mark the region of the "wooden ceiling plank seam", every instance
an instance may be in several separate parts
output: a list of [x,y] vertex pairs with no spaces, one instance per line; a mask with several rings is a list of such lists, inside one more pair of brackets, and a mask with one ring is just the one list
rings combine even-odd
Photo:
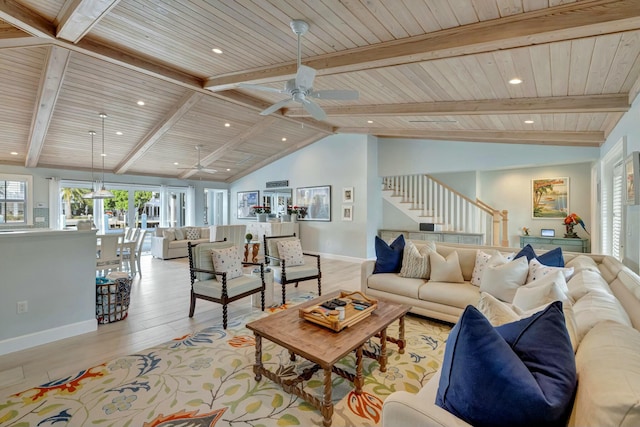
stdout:
[[[447,29],[437,32],[368,46],[305,59],[304,63],[317,70],[319,75],[325,75],[428,60],[436,58],[447,58],[490,51],[529,46],[537,44],[631,30],[640,29],[640,0],[594,0],[568,4],[539,11],[535,11],[469,25],[462,28]],[[209,78],[205,84],[210,90],[222,90],[241,82],[263,83],[295,74],[295,66],[277,64],[270,68],[244,71]]]
[[551,0],[522,0],[522,7],[524,12],[528,12],[530,11],[542,9],[548,7],[556,6],[561,4],[566,3],[566,0],[561,0],[557,1]]
[[[510,52],[497,51],[492,53],[498,69],[503,80],[507,82],[513,78],[517,78],[519,77],[515,66],[514,59]],[[526,84],[523,80],[523,83],[514,85],[510,84],[506,86],[511,98],[518,98],[525,97],[523,88],[521,87]]]
[[360,20],[343,2],[339,2],[322,0],[323,9],[327,9],[331,11],[331,13],[338,17],[342,22],[338,25],[341,32],[351,32],[354,34],[350,37],[356,44],[360,46],[379,43],[381,40],[369,27],[368,23]]
[[62,85],[70,56],[70,52],[62,48],[52,46],[49,51],[43,71],[34,108],[30,132],[27,147],[27,154],[25,163],[25,167],[30,168],[38,166],[39,159],[44,145],[45,139]]
[[16,0],[2,0],[0,3],[0,19],[33,36],[41,38],[54,38],[55,30],[55,26],[44,18],[18,3]]
[[328,135],[321,133],[316,133],[311,136],[297,143],[292,145],[286,149],[281,151],[254,164],[253,164],[248,168],[239,173],[234,175],[226,180],[226,182],[233,182],[258,170],[294,152],[314,143]]
[[397,21],[402,27],[410,37],[422,34],[424,34],[424,30],[420,24],[412,9],[394,6],[387,8],[389,12]]
[[379,19],[396,40],[409,37],[409,34],[397,20],[385,5],[384,1],[380,0],[369,0],[365,3],[365,7],[369,9],[373,15]]
[[480,22],[481,20],[476,11],[473,4],[472,0],[457,0],[454,5],[450,0],[448,5],[455,17],[459,25],[462,26]]
[[601,63],[600,61],[612,61],[615,55],[621,39],[621,34],[613,34],[600,37],[596,40],[593,52],[593,56],[586,86],[585,93],[593,94],[603,92],[605,84],[611,70],[610,65]]
[[135,147],[131,152],[127,154],[121,162],[115,167],[114,173],[119,174],[125,173],[157,142],[189,111],[201,100],[204,95],[196,92],[185,93],[185,95],[156,125]]
[[475,12],[478,17],[479,21],[486,21],[500,18],[500,13],[497,7],[496,2],[490,2],[482,0],[471,0],[472,5]]
[[75,43],[87,34],[97,23],[117,5],[120,0],[97,1],[91,0],[73,0],[65,3],[64,13],[58,16],[57,21],[58,21],[56,37]]
[[348,9],[351,13],[360,22],[366,23],[369,28],[381,42],[393,40],[395,38],[392,34],[385,26],[381,20],[373,13],[361,1],[355,0],[353,1],[342,2]]
[[[201,159],[201,164],[206,167],[209,166],[228,151],[241,144],[253,135],[261,132],[276,122],[277,118],[273,116],[266,116],[257,122],[256,124],[232,138],[221,147],[213,151],[213,152]],[[182,173],[179,177],[181,179],[185,179],[193,175],[196,171],[193,170]]]
[[537,96],[545,97],[549,97],[553,95],[551,74],[551,57],[550,44],[533,46],[529,49],[533,71],[533,75]]
[[[469,56],[461,58],[461,59],[466,71],[471,77],[473,82],[481,92],[481,96],[476,99],[494,99],[509,96],[508,91],[504,89],[504,81],[499,78],[493,78],[487,74],[486,68],[483,65],[478,56]],[[502,92],[503,96],[497,95]]]
[[608,92],[617,91],[622,92],[629,91],[624,86],[629,75],[640,57],[640,32],[622,34],[621,38],[612,62],[616,64],[615,69],[610,69],[603,88],[603,92]]
[[[524,97],[536,97],[537,93],[533,76],[533,68],[529,52],[527,48],[519,48],[503,52],[506,55],[510,55],[511,57],[516,76],[523,80],[522,84],[518,85]],[[514,86],[509,84],[508,86]]]
[[551,44],[550,49],[550,64],[552,64],[551,73],[551,81],[552,95],[555,97],[568,95],[568,86],[570,70],[571,46],[571,41],[565,41],[563,42]]
[[[447,0],[433,0],[426,2],[427,6],[431,11],[433,15],[438,22],[441,28],[445,29],[458,27],[461,25],[460,22],[450,6]],[[459,4],[456,8],[468,7],[468,5]],[[471,12],[474,9],[470,8]]]

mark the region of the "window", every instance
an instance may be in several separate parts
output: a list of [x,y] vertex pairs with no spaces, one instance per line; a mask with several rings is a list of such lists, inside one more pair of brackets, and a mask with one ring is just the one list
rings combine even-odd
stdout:
[[11,225],[26,225],[31,224],[31,218],[29,214],[31,207],[31,188],[32,179],[30,176],[12,175],[4,175],[0,174],[0,226]]
[[623,191],[623,165],[621,161],[614,166],[613,175],[611,212],[612,214],[612,230],[611,228],[612,240],[611,255],[620,260],[623,258],[622,247],[622,239],[623,207],[622,199]]

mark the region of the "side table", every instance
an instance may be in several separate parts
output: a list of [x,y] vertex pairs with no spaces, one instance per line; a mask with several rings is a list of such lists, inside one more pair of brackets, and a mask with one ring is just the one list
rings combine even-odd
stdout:
[[244,244],[244,262],[248,262],[250,250],[249,250],[251,247],[251,261],[249,262],[253,262],[256,263],[260,247],[260,242],[249,242]]
[[[264,277],[265,283],[265,308],[272,306],[274,301],[274,274],[272,269],[265,267]],[[261,296],[258,292],[251,295],[253,308],[254,307],[261,309]],[[251,275],[259,275],[260,271],[258,267],[257,271],[252,271]]]

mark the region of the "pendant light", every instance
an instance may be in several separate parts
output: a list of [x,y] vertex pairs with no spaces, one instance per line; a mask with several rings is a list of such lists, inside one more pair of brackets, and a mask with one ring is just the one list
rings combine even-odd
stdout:
[[110,191],[106,190],[104,183],[104,161],[105,153],[104,146],[105,136],[104,125],[104,121],[107,116],[105,113],[100,113],[99,116],[102,120],[102,149],[101,153],[102,161],[102,177],[101,186],[100,190],[94,192],[92,198],[95,199],[107,199],[115,197]]
[[94,137],[96,133],[96,132],[92,130],[88,132],[91,136],[91,169],[92,187],[90,192],[83,195],[82,198],[85,199],[93,199],[95,192],[95,187],[94,164]]

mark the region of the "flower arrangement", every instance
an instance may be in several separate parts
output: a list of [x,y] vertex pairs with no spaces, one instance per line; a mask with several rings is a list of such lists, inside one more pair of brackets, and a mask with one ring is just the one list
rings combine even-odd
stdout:
[[271,211],[271,210],[269,206],[253,206],[252,208],[252,212],[256,214],[261,214],[265,213],[269,214]]
[[287,206],[287,214],[292,215],[297,215],[300,211],[300,207],[298,206]]
[[527,227],[522,227],[522,231],[524,236],[529,236],[530,229]]
[[579,224],[584,230],[588,234],[589,234],[583,221],[577,214],[571,213],[564,218],[563,224],[565,225],[566,231],[565,238],[577,238],[578,236],[576,232],[574,231],[574,227]]

